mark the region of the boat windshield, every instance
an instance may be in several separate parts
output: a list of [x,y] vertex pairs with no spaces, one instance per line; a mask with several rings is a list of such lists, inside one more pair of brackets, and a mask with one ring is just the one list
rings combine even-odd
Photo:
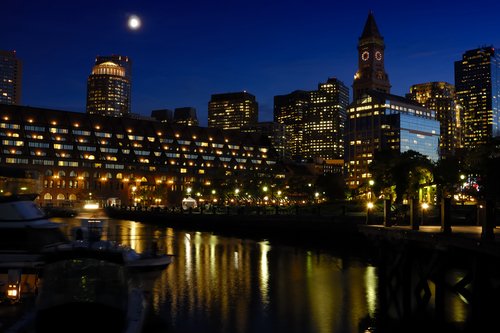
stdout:
[[45,248],[67,242],[67,238],[59,228],[5,228],[0,230],[0,250],[27,251],[31,251],[38,252]]

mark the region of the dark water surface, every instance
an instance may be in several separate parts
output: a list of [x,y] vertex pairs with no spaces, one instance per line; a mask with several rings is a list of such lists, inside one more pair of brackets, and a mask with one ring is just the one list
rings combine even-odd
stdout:
[[[108,220],[103,237],[129,245],[139,252],[150,250],[152,239],[158,239],[160,248],[175,256],[174,262],[162,272],[144,275],[144,287],[150,291],[151,312],[145,332],[261,333],[276,332],[299,333],[317,333],[386,332],[377,327],[377,316],[380,312],[378,298],[378,279],[377,268],[358,259],[336,256],[326,251],[313,250],[305,247],[284,245],[264,240],[252,240],[214,235],[206,232],[187,232],[126,221]],[[452,300],[449,321],[460,322],[465,320],[465,307],[458,301]],[[69,234],[75,220],[65,219],[63,228]]]

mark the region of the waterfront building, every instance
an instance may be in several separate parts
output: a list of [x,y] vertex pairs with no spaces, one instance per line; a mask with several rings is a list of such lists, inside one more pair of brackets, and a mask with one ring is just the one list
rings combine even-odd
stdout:
[[41,176],[42,190],[39,198],[42,205],[60,205],[64,203],[75,203],[91,199],[104,201],[108,198],[119,198],[123,204],[147,205],[153,203],[160,204],[179,205],[188,188],[200,194],[200,198],[214,189],[241,187],[245,180],[251,180],[256,184],[263,182],[271,183],[278,173],[275,152],[271,145],[259,135],[248,133],[231,133],[218,129],[176,125],[158,121],[125,117],[109,117],[100,115],[9,105],[0,105],[0,135],[3,139],[0,155],[0,166],[11,166],[37,171]]
[[96,114],[108,116],[119,117],[125,116],[131,114],[131,66],[128,58],[119,56],[110,56],[108,57],[98,57],[90,75],[87,81],[87,100],[86,111],[90,114]]
[[239,129],[243,127],[256,125],[258,121],[258,104],[254,95],[253,95],[245,91],[243,92],[239,92],[219,94],[213,94],[208,104],[208,127],[212,128],[231,129]]
[[8,51],[0,50],[0,104],[21,104],[21,93],[22,71],[22,63],[20,59],[16,57],[16,51]]
[[199,124],[197,116],[196,109],[192,107],[180,107],[182,108],[177,108],[174,110],[173,121],[175,124],[191,126],[198,126]]
[[372,161],[376,152],[383,150],[393,150],[401,152],[411,150],[421,153],[433,161],[438,161],[440,126],[437,120],[435,111],[430,110],[411,100],[390,94],[390,86],[387,74],[385,73],[383,52],[384,48],[383,39],[378,30],[372,13],[370,13],[358,45],[358,62],[359,68],[355,76],[353,84],[355,101],[348,107],[346,127],[346,133],[345,156],[347,173],[346,178],[348,186],[354,188],[365,186],[371,177],[368,166]]
[[460,148],[462,124],[460,118],[460,109],[456,101],[455,86],[446,82],[428,82],[430,83],[415,84],[410,87],[410,93],[406,96],[410,99],[417,102],[423,106],[436,112],[437,119],[440,123],[440,140],[439,144],[440,150],[440,156],[443,158],[454,155],[456,149]]
[[500,53],[491,46],[466,51],[463,55],[461,60],[455,62],[455,85],[458,102],[463,109],[463,127],[464,131],[463,140],[463,146],[466,148],[474,148],[485,143],[489,142],[492,138],[500,136]]
[[320,83],[317,90],[310,92],[310,100],[309,105],[305,112],[303,121],[304,125],[303,134],[303,155],[305,159],[323,158],[324,159],[342,159],[344,155],[344,142],[346,114],[346,110],[349,103],[349,88],[336,78],[329,78],[326,83]]
[[281,124],[284,126],[286,140],[284,146],[284,157],[296,161],[301,161],[303,158],[303,142],[304,120],[304,116],[309,107],[310,101],[310,91],[297,90],[289,94],[274,96],[274,122]]

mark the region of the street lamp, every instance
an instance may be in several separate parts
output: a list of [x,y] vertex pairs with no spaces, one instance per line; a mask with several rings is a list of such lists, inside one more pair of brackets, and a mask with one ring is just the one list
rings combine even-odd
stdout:
[[366,213],[366,224],[369,224],[371,216],[372,208],[373,210],[374,206],[373,202],[369,201],[371,202],[368,202],[366,208],[367,208]]
[[424,223],[425,217],[425,213],[428,208],[429,208],[429,204],[425,202],[421,204],[422,213],[421,218],[421,225],[425,224]]

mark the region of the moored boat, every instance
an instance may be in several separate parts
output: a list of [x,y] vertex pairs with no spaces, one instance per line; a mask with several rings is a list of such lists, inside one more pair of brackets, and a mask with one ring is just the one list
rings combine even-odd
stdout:
[[20,299],[22,294],[34,294],[36,290],[36,279],[37,272],[43,264],[42,253],[45,249],[70,242],[60,229],[60,225],[49,221],[39,207],[33,200],[36,195],[10,195],[0,197],[0,300],[6,299],[12,302]]
[[118,250],[96,246],[63,246],[56,249],[52,249],[45,254],[38,297],[36,301],[36,313],[35,322],[37,331],[44,332],[140,332],[142,328],[146,309],[144,296],[141,290],[132,284],[126,268],[124,257],[122,252]]

